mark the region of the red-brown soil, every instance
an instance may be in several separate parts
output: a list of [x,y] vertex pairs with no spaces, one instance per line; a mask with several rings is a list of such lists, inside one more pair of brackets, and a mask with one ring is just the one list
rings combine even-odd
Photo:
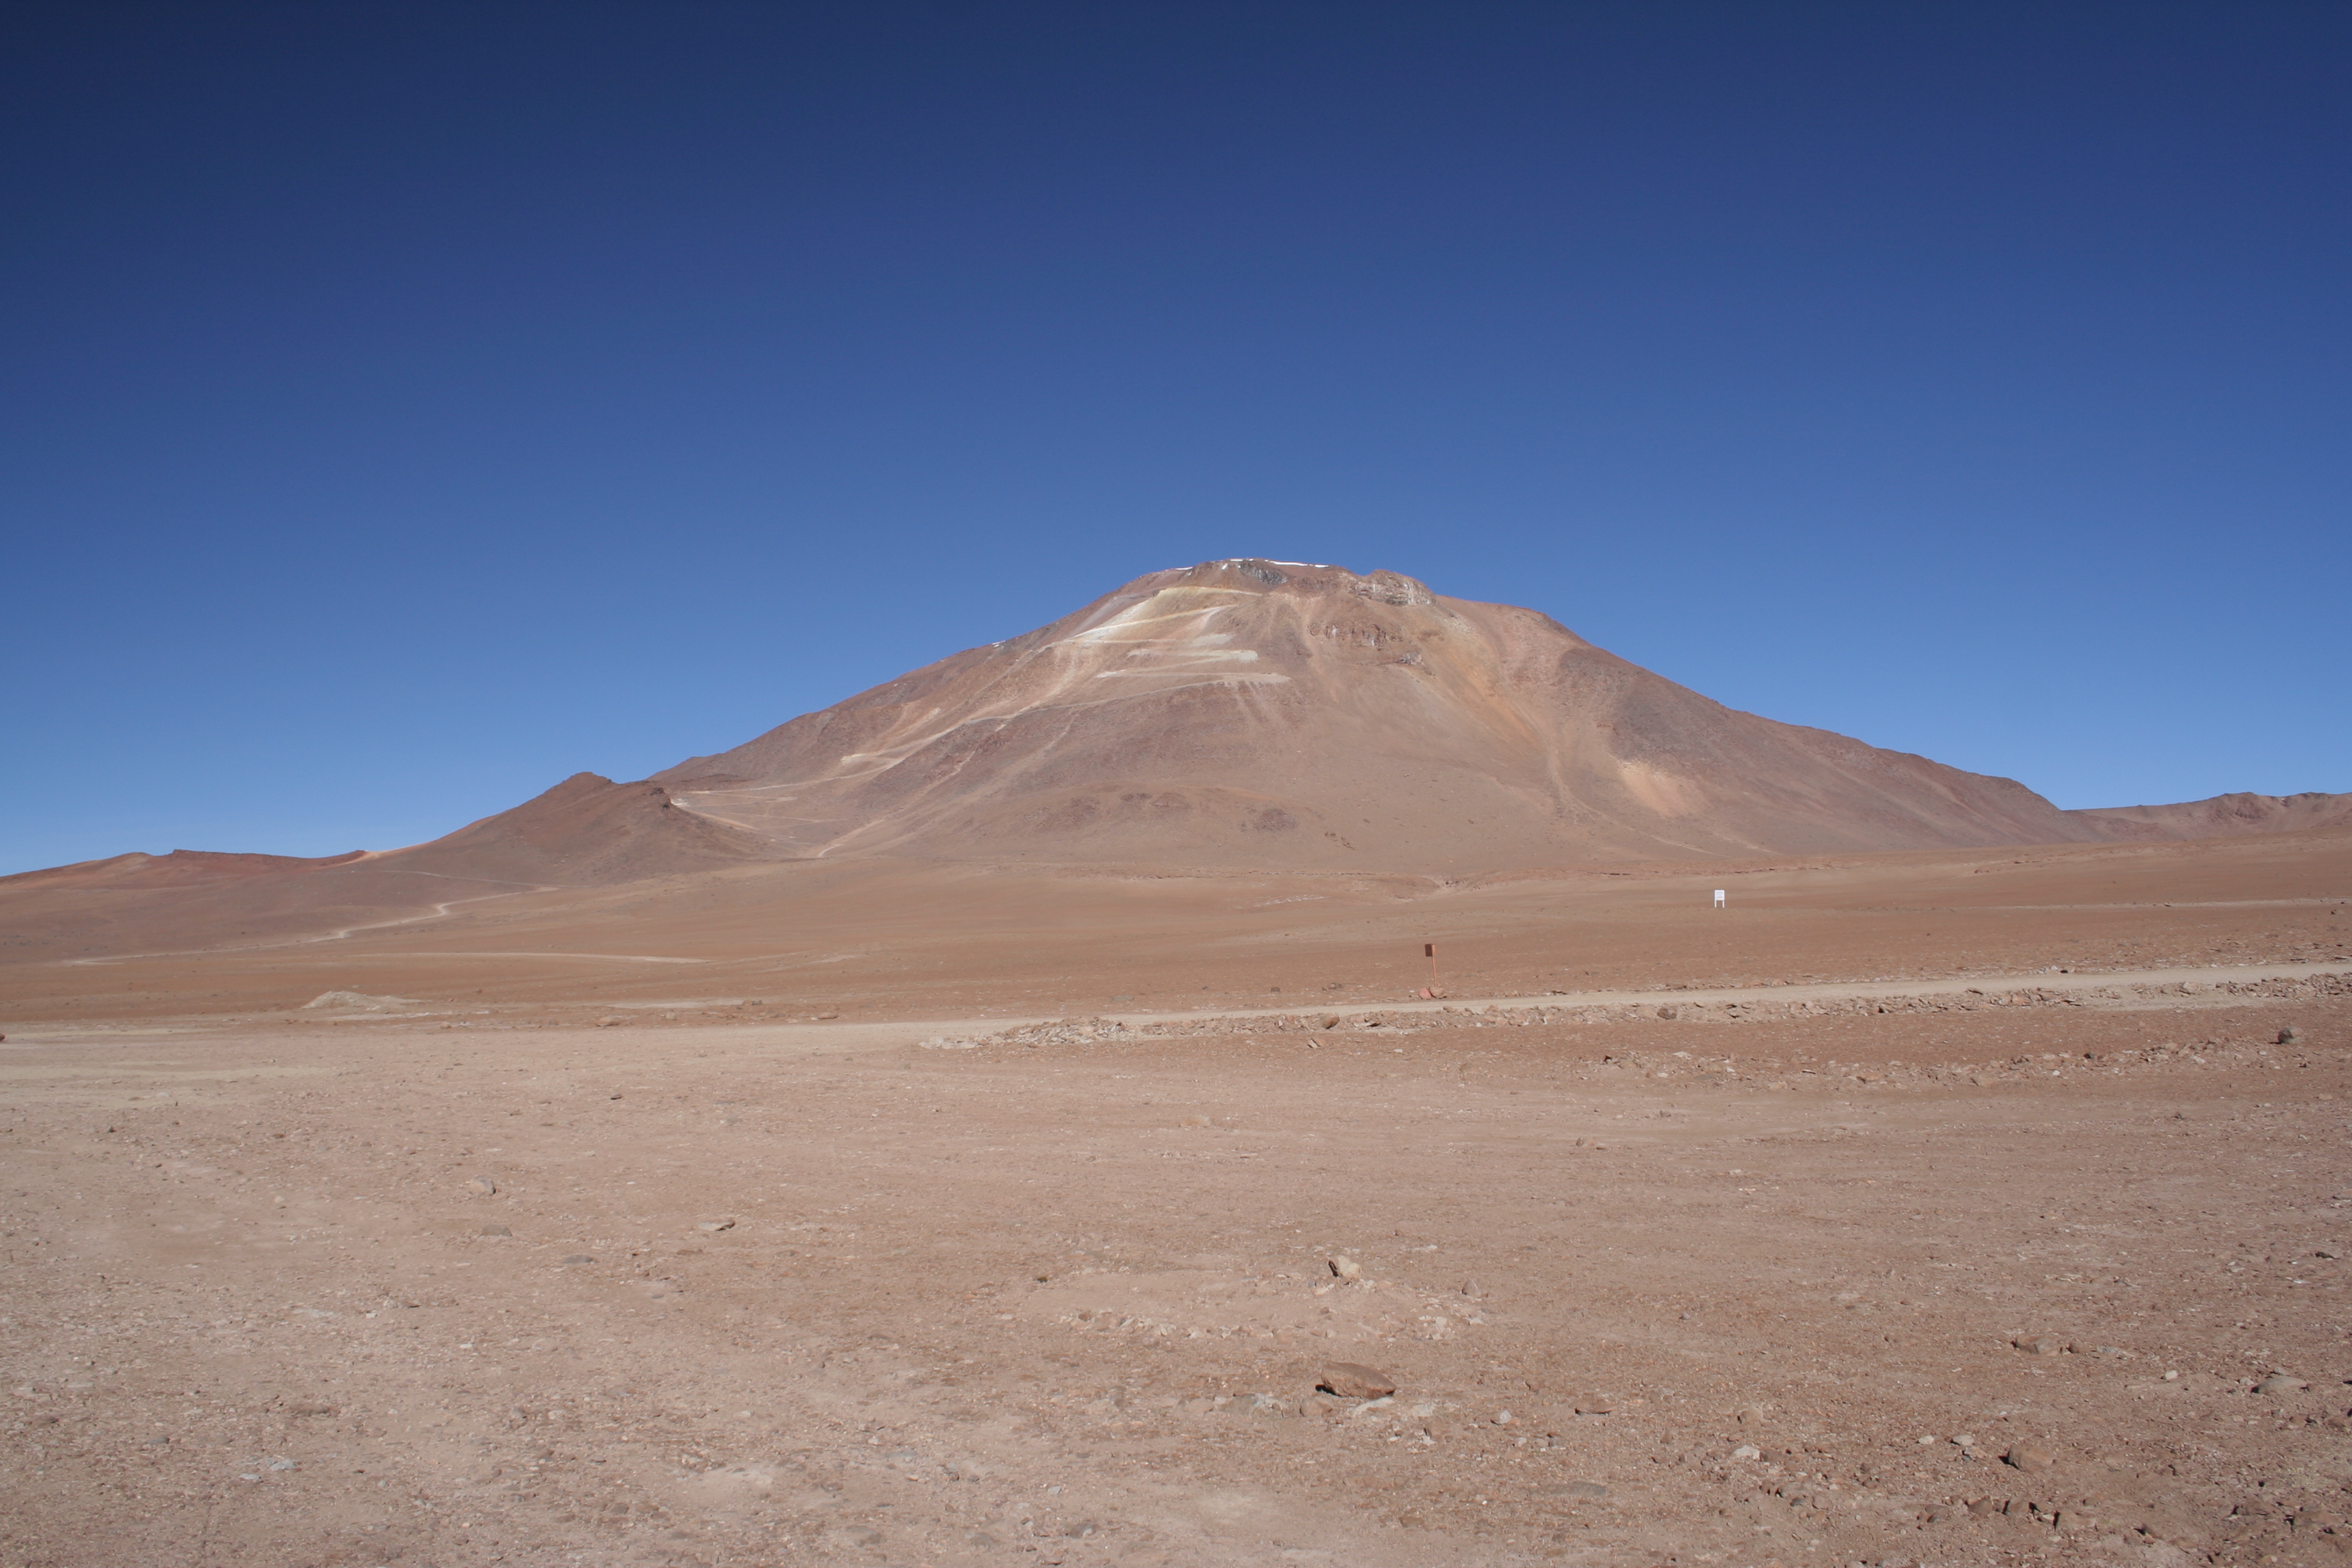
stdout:
[[[605,888],[520,892],[345,936],[199,952],[56,954],[0,965],[5,1558],[10,1564],[404,1563],[1726,1564],[2340,1563],[2352,1470],[2347,1322],[2352,836],[2321,831],[2197,843],[1823,855],[1482,879],[887,861],[754,865]],[[1368,1363],[1397,1382],[1391,1404],[1315,1396],[1328,1362]],[[1453,1003],[1410,1007],[1433,941]]]

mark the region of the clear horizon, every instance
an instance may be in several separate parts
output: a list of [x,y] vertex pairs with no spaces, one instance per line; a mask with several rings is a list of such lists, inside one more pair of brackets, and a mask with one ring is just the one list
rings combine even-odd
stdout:
[[0,493],[12,610],[0,874],[145,849],[322,855],[426,841],[586,770],[625,780],[717,751],[962,648],[1020,635],[1153,569],[1244,555],[1404,572],[1445,595],[1538,608],[1601,647],[1729,706],[2020,781],[2067,808],[2352,789],[2342,583],[2352,575],[2352,11],[2267,7],[1215,6],[1132,13],[1069,6],[148,7],[100,3],[0,21],[8,160]]

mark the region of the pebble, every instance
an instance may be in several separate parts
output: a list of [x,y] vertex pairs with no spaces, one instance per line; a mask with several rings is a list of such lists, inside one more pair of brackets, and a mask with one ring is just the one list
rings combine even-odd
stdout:
[[467,1180],[465,1184],[467,1191],[477,1195],[483,1196],[494,1195],[498,1190],[497,1184],[489,1177],[475,1176]]
[[712,1221],[699,1222],[697,1226],[698,1231],[708,1233],[722,1232],[733,1228],[736,1222],[732,1217]]
[[1203,1128],[1211,1126],[1211,1119],[1205,1115],[1186,1115],[1179,1120],[1178,1126]]
[[1393,1378],[1375,1368],[1360,1363],[1341,1362],[1326,1364],[1317,1384],[1318,1389],[1344,1398],[1368,1399],[1387,1397],[1394,1394],[1396,1385]]
[[2018,1444],[2013,1446],[2002,1456],[2003,1461],[2021,1472],[2035,1473],[2049,1469],[2054,1462],[2054,1457],[2045,1448],[2031,1444]]
[[2063,1353],[2070,1348],[2066,1342],[2044,1336],[2020,1339],[2012,1342],[2015,1348],[2025,1353],[2044,1356],[2053,1356]]
[[576,1254],[565,1257],[560,1261],[563,1266],[584,1265],[593,1264],[595,1260],[591,1255]]
[[1484,1300],[1486,1294],[1485,1288],[1475,1279],[1464,1280],[1459,1289],[1459,1293],[1469,1300]]
[[598,1020],[596,1026],[601,1027],[611,1027],[622,1025],[625,1020],[618,1016],[607,1016]]
[[1577,1403],[1574,1408],[1577,1415],[1605,1415],[1613,1412],[1613,1401],[1604,1397],[1591,1397]]
[[266,1469],[272,1471],[291,1471],[297,1468],[297,1462],[290,1458],[279,1457],[268,1459]]
[[2297,1027],[2286,1026],[2279,1030],[2275,1037],[2275,1044],[2292,1046],[2301,1044],[2305,1037]]
[[481,1237],[512,1237],[511,1228],[504,1225],[491,1224],[481,1226],[477,1234]]
[[1731,1457],[1736,1459],[1748,1460],[1761,1458],[1760,1449],[1752,1444],[1741,1444],[1731,1450]]
[[2259,1394],[2269,1395],[2296,1392],[2308,1388],[2308,1383],[2294,1378],[2283,1373],[2276,1373],[2263,1380],[2255,1385],[2254,1392]]
[[1516,1418],[1512,1411],[1508,1409],[1504,1409],[1497,1412],[1492,1418],[1493,1424],[1499,1426],[1512,1425]]
[[1331,1274],[1344,1280],[1355,1280],[1360,1278],[1361,1270],[1360,1266],[1351,1258],[1340,1255],[1328,1260],[1328,1266]]
[[1751,1406],[1738,1411],[1736,1418],[1740,1425],[1760,1425],[1765,1419],[1765,1413],[1759,1408]]

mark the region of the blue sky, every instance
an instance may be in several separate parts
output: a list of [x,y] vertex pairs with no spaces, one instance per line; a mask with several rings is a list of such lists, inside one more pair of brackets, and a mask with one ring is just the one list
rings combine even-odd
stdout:
[[2351,574],[2352,10],[2339,5],[1029,5],[1025,4],[18,6],[0,35],[0,532],[9,649],[0,695],[0,872],[143,848],[328,853],[429,838],[584,768],[627,779],[726,745],[958,648],[1023,632],[1149,569],[1245,553],[1402,570],[1450,595],[1533,605],[1614,651],[1734,706],[2020,779],[2069,806],[2352,787]]

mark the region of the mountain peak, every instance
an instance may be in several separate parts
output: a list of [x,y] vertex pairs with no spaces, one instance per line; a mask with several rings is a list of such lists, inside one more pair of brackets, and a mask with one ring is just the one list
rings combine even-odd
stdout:
[[1693,856],[2062,840],[2095,836],[2024,787],[1729,710],[1604,652],[1534,610],[1445,598],[1402,573],[1234,557],[1149,574],[1035,632],[953,656],[712,757],[692,759],[660,775],[680,805],[801,856],[870,854],[1444,869]]

